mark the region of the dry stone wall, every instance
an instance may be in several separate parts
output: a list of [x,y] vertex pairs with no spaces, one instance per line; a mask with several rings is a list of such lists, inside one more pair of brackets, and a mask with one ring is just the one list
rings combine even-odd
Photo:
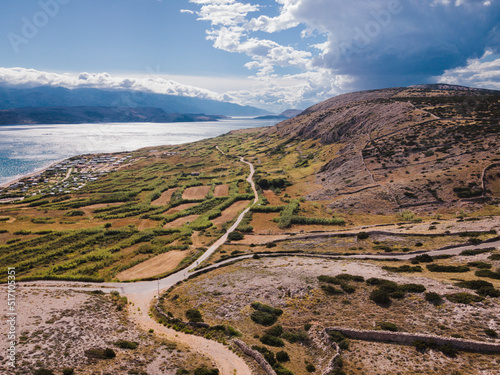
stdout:
[[449,345],[457,349],[480,352],[500,353],[500,343],[484,342],[454,338],[445,337],[433,335],[412,333],[393,332],[374,330],[360,330],[338,327],[326,328],[327,333],[334,331],[340,332],[345,336],[352,339],[371,341],[378,341],[393,342],[405,345],[411,345],[417,340],[419,340],[430,343],[432,342],[438,345]]

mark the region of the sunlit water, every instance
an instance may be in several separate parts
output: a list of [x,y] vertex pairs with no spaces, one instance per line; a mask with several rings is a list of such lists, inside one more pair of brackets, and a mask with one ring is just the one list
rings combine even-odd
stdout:
[[277,120],[259,120],[240,118],[211,122],[171,123],[154,124],[150,123],[123,123],[52,125],[30,125],[0,126],[0,184],[5,183],[26,174],[32,173],[48,166],[56,161],[80,154],[130,151],[144,147],[187,143],[217,136],[235,129],[239,129],[274,125]]

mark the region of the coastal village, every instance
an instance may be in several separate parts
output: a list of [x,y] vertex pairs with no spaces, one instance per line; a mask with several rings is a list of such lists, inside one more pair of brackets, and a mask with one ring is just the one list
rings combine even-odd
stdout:
[[45,194],[52,195],[69,193],[80,190],[89,182],[96,181],[101,177],[106,174],[117,170],[125,164],[130,163],[132,156],[124,153],[119,154],[91,155],[82,155],[74,157],[61,161],[38,173],[20,179],[0,189],[0,203],[7,203],[15,201],[19,201],[31,196],[39,194]]

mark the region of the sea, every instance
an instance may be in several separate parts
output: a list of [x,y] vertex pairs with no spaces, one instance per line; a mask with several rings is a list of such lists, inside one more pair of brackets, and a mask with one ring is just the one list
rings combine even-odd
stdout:
[[56,162],[72,156],[86,154],[131,151],[144,147],[165,145],[182,144],[214,137],[238,129],[271,126],[276,124],[278,120],[261,120],[249,118],[238,117],[224,120],[205,122],[169,123],[111,123],[89,124],[57,124],[0,126],[0,184],[4,184],[28,174],[34,173],[47,167]]

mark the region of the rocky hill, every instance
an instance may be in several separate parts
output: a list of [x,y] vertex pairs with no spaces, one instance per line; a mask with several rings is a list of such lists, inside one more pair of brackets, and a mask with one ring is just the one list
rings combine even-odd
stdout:
[[500,151],[499,146],[500,92],[449,85],[437,84],[359,92],[338,96],[308,108],[298,116],[266,130],[260,137],[264,136],[303,141],[314,140],[325,146],[338,145],[338,152],[329,156],[316,174],[316,182],[323,187],[306,196],[310,200],[332,201],[328,207],[377,212],[395,211],[411,207],[427,209],[443,206],[458,208],[485,202],[500,197]]

